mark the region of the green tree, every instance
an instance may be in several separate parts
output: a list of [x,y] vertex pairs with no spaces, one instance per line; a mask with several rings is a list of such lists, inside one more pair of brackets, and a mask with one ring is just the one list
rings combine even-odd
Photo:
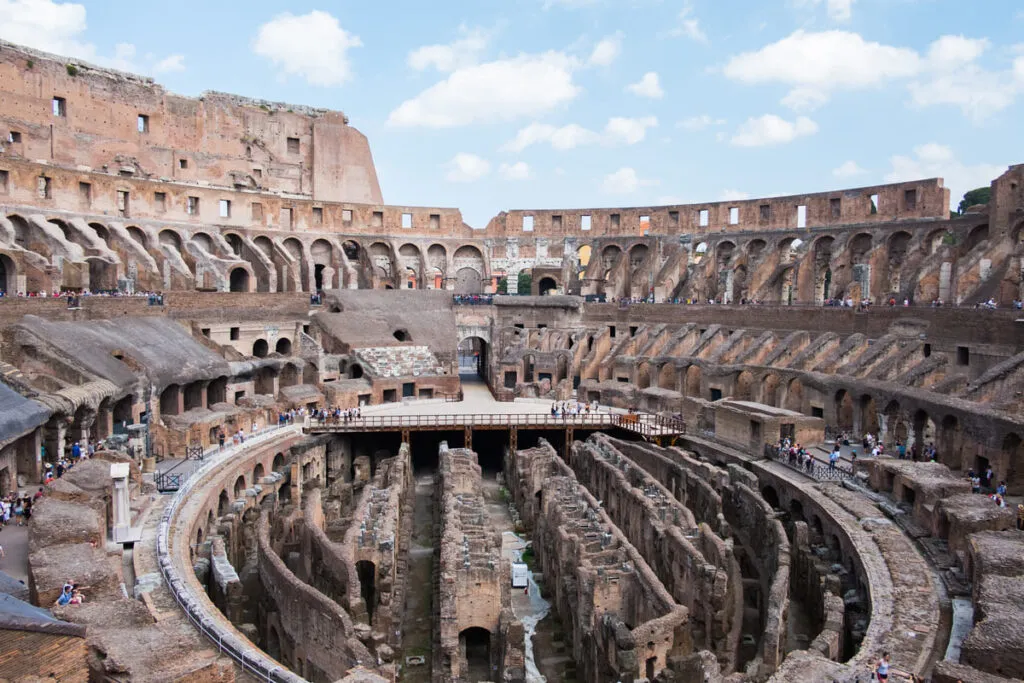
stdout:
[[498,281],[496,289],[496,293],[501,295],[507,294],[507,286],[508,282],[507,277],[501,277]]
[[968,191],[963,197],[958,207],[958,213],[963,215],[969,207],[976,205],[987,205],[991,197],[991,187],[985,186]]
[[532,274],[528,272],[522,271],[518,274],[518,293],[521,295],[526,295],[530,294],[532,285]]

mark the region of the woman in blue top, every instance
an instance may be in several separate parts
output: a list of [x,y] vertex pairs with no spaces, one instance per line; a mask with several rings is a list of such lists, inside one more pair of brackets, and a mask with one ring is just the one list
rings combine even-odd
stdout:
[[885,681],[888,679],[890,666],[889,657],[889,653],[885,652],[876,667],[876,673],[878,680]]

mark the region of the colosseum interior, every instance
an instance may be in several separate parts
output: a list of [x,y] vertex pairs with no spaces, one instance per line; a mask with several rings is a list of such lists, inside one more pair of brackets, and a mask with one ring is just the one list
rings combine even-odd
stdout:
[[[474,230],[457,209],[384,204],[368,142],[342,113],[208,92],[196,99],[174,95],[149,79],[82,64],[72,75],[66,59],[3,43],[0,56],[0,320],[0,495],[34,496],[24,549],[23,577],[0,575],[0,679],[87,681],[729,682],[862,681],[888,652],[896,680],[993,683],[1024,678],[1024,535],[1015,509],[1024,494],[1024,322],[1011,303],[1024,298],[1024,164],[991,179],[991,201],[952,218],[942,178],[736,202],[612,209],[513,210]],[[1007,508],[972,490],[971,472],[1005,483]],[[56,605],[68,581],[81,587],[84,603]],[[775,447],[785,438],[804,445],[810,457],[793,457]],[[862,443],[870,433],[892,454],[875,457]]]

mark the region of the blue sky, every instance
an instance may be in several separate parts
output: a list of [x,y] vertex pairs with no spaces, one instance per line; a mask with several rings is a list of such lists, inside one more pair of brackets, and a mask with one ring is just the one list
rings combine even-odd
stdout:
[[816,191],[943,175],[957,202],[964,191],[987,183],[1009,164],[1024,162],[1024,4],[1018,0],[489,0],[426,3],[421,0],[299,2],[180,0],[172,5],[116,0],[74,3],[51,0],[0,0],[0,38],[151,75],[170,90],[194,96],[207,89],[339,109],[369,137],[387,203],[458,207],[475,228],[503,209],[621,206],[707,201]]

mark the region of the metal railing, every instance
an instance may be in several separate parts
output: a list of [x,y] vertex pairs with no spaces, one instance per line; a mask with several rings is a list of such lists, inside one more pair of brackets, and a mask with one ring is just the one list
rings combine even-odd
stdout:
[[219,450],[214,457],[208,457],[203,465],[183,484],[164,511],[159,525],[157,541],[157,553],[160,570],[170,593],[193,626],[201,633],[222,653],[230,657],[245,671],[253,675],[257,680],[284,683],[302,683],[306,680],[285,668],[264,653],[251,641],[225,628],[219,628],[208,611],[217,609],[208,600],[204,603],[196,598],[188,589],[186,579],[179,574],[172,557],[170,539],[172,522],[180,506],[200,479],[218,465],[245,449],[260,445],[279,434],[283,435],[295,430],[293,426],[273,426],[262,430],[260,434],[250,438],[243,444]]
[[311,421],[308,428],[311,432],[326,431],[381,431],[411,429],[438,429],[531,427],[542,428],[601,428],[620,427],[648,436],[685,433],[686,425],[681,419],[645,413],[584,413],[555,415],[544,413],[499,413],[487,414],[383,415],[373,415],[357,417],[333,417]]
[[781,463],[794,470],[809,476],[818,481],[842,481],[855,478],[853,469],[844,467],[837,463],[833,466],[830,462],[816,458],[808,453],[809,459],[802,464],[790,459],[789,453],[774,444],[766,444],[764,450],[765,457]]

